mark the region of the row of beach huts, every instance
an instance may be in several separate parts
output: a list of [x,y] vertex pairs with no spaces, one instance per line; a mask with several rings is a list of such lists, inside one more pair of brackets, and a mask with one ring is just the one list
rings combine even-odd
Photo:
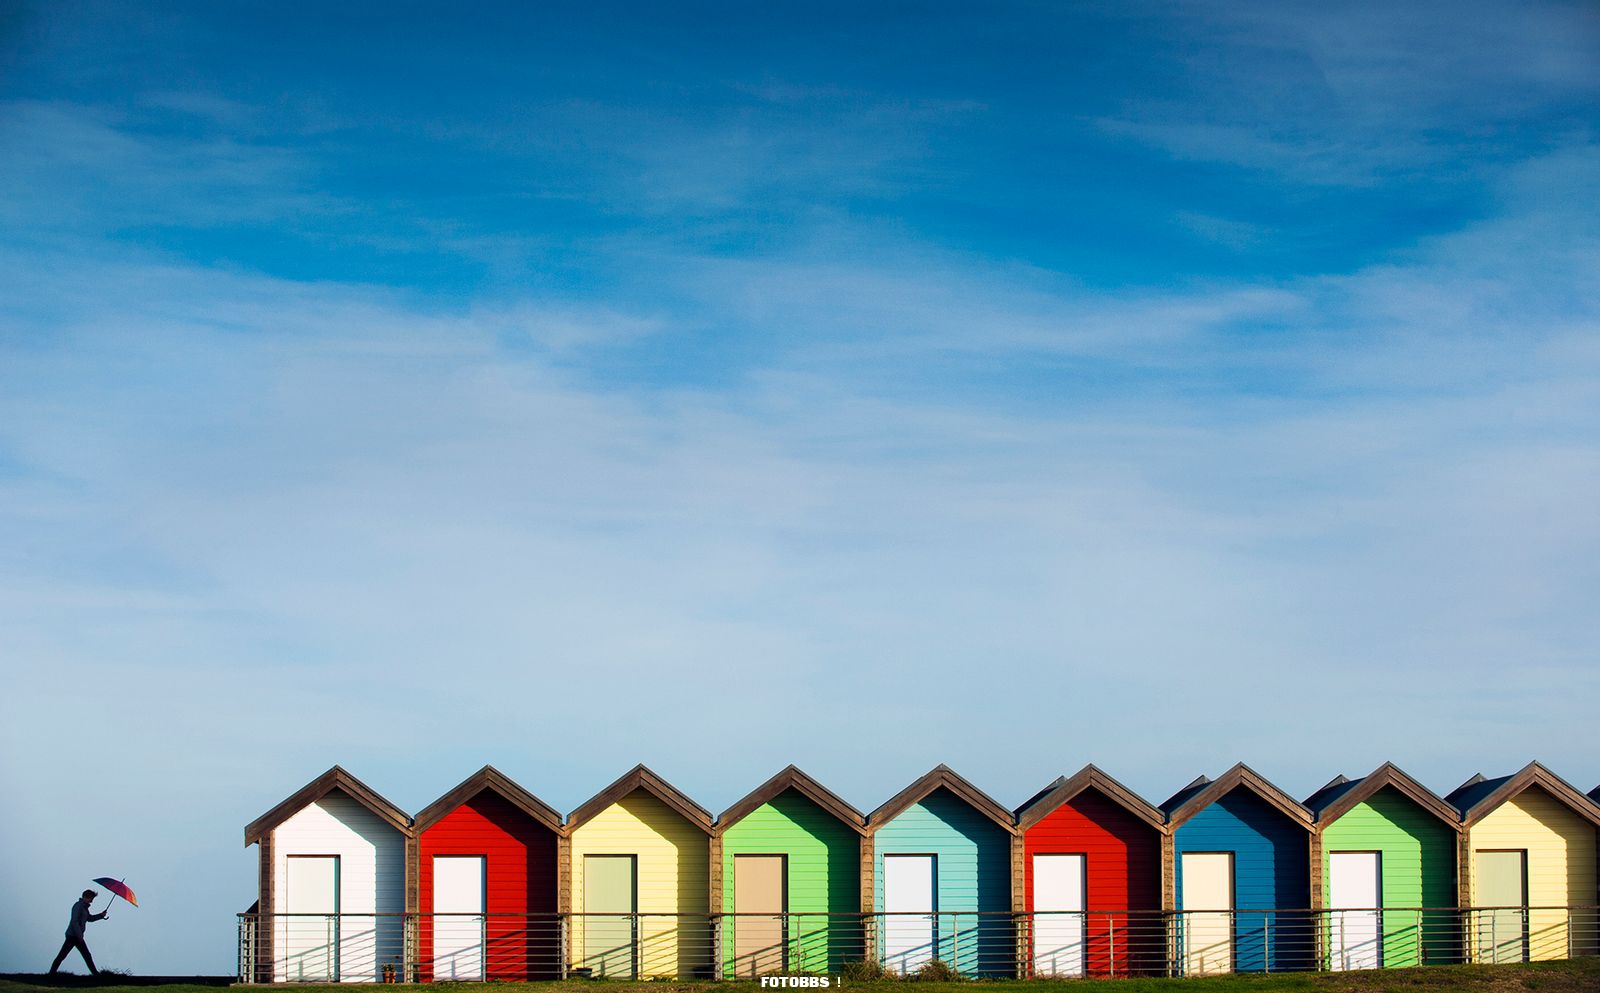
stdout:
[[1355,781],[1340,776],[1300,803],[1241,763],[1215,780],[1200,777],[1155,807],[1091,764],[1009,810],[942,764],[866,815],[791,765],[716,817],[646,767],[636,767],[565,817],[492,767],[485,767],[411,817],[341,768],[331,769],[248,825],[244,841],[259,846],[259,900],[240,920],[240,979],[247,982],[532,979],[561,977],[740,976],[787,972],[836,972],[858,961],[900,973],[937,961],[971,976],[1106,976],[1359,968],[1570,957],[1600,952],[1599,789],[1585,795],[1536,762],[1510,776],[1471,779],[1442,798],[1390,763]]

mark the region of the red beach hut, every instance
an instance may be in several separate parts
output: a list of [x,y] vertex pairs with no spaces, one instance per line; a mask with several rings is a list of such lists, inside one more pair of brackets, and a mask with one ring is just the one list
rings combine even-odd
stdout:
[[1059,778],[1015,811],[1023,849],[1023,909],[1032,916],[1027,964],[1035,976],[1124,976],[1163,968],[1165,941],[1162,919],[1162,841],[1167,829],[1161,812],[1092,764],[1070,778]]
[[420,916],[417,961],[421,980],[534,980],[558,977],[561,955],[557,900],[559,851],[564,834],[560,814],[500,772],[487,765],[418,814],[413,827],[417,840],[414,877],[418,882],[415,903]]

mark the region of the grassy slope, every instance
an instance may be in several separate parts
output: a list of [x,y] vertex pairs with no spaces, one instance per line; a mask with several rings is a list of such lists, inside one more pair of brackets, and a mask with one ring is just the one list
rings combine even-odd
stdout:
[[[1600,957],[1575,960],[1512,965],[1383,970],[1368,973],[1243,975],[1196,979],[1142,979],[1066,981],[904,982],[849,983],[845,989],[862,993],[976,993],[988,987],[1002,993],[1136,993],[1275,993],[1279,991],[1307,991],[1311,993],[1436,993],[1595,993],[1600,990]],[[500,993],[674,993],[762,993],[755,982],[623,982],[569,981],[526,984],[496,983],[491,988]],[[118,985],[112,976],[102,984],[73,977],[47,983],[37,976],[0,977],[0,993],[39,993],[67,988],[92,988],[103,993],[217,993],[217,987],[176,983],[163,985]],[[437,984],[377,987],[397,993],[471,993],[485,989],[484,984]],[[271,986],[273,993],[297,991],[328,993],[329,986]]]

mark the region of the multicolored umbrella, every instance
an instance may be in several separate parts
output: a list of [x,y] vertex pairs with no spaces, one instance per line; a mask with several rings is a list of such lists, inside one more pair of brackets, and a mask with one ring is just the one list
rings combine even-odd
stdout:
[[119,896],[132,905],[138,907],[137,894],[121,880],[104,877],[94,878],[93,882],[104,887],[112,893],[113,900]]

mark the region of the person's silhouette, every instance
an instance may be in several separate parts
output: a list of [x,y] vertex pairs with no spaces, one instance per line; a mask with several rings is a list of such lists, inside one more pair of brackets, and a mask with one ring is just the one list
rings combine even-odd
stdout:
[[56,974],[61,964],[71,950],[75,948],[79,951],[88,966],[91,976],[99,974],[84,938],[87,923],[104,919],[108,916],[108,911],[95,914],[90,913],[90,907],[97,894],[93,889],[86,889],[72,908],[70,921],[65,933],[65,940],[49,970],[50,975]]

